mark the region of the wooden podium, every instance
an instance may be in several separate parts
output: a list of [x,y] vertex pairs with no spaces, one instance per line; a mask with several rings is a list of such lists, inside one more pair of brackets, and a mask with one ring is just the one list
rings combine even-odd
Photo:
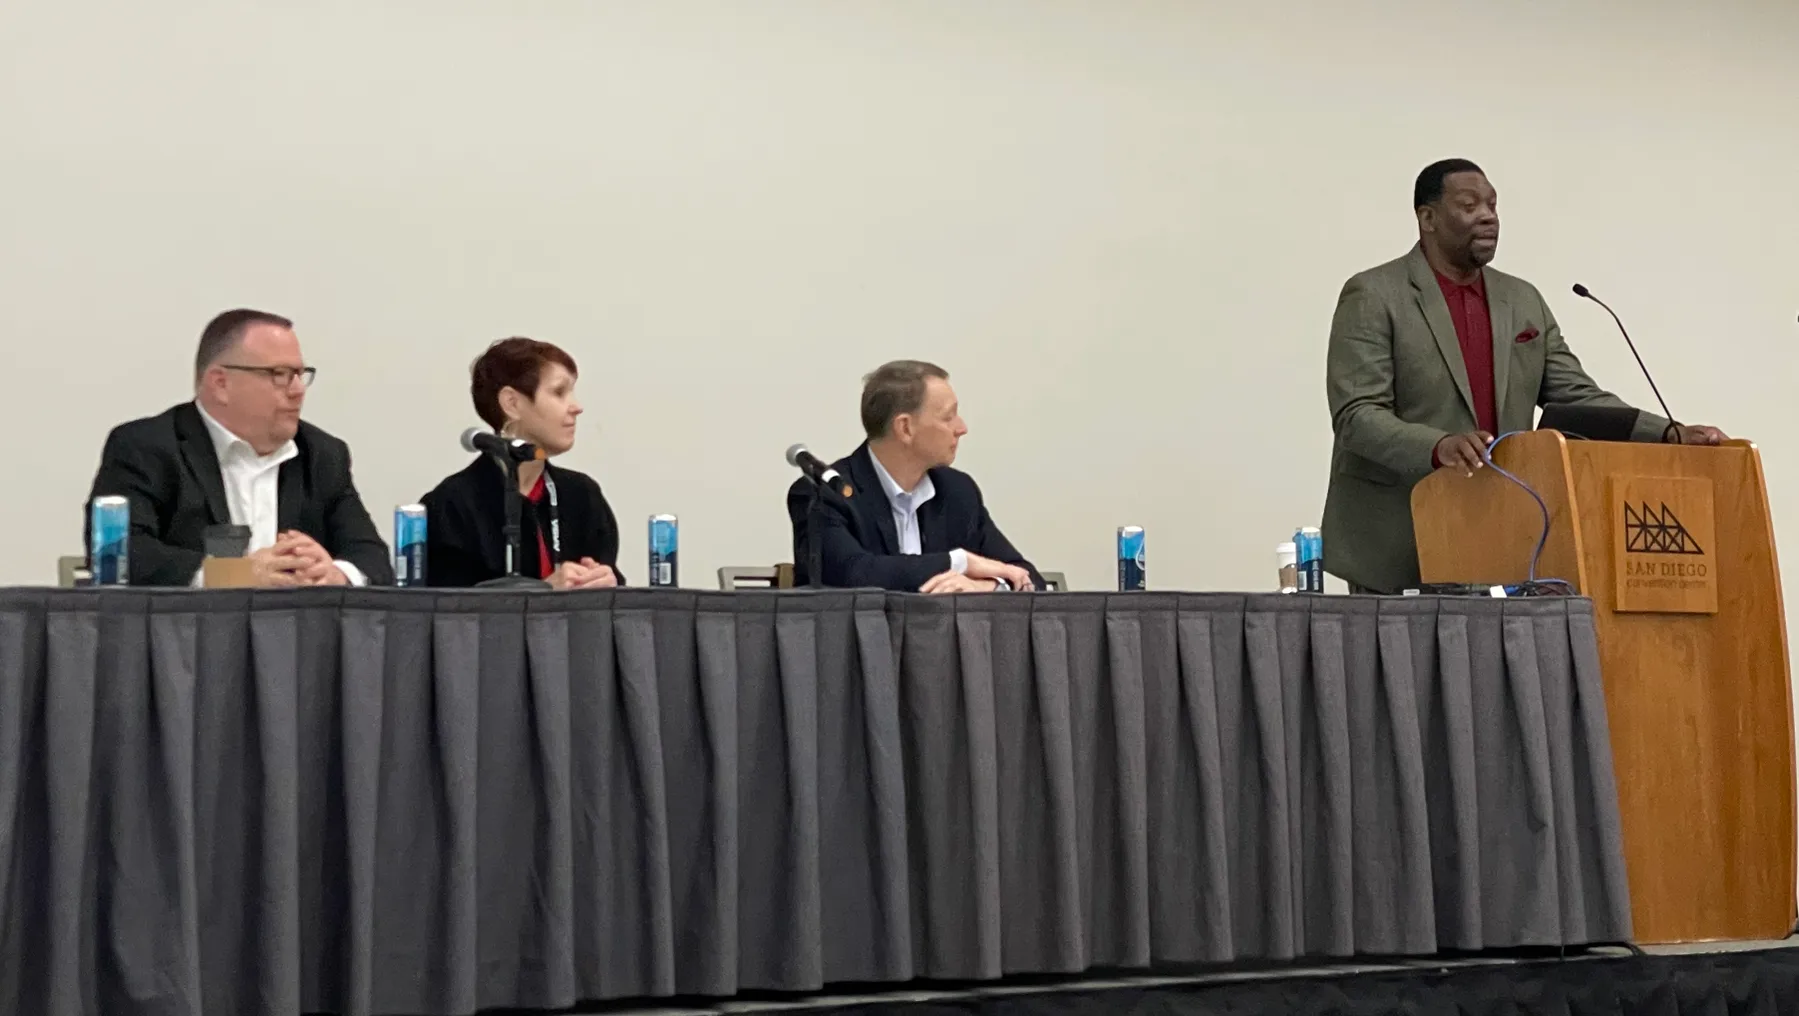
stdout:
[[[1534,488],[1547,507],[1550,522],[1536,577],[1565,579],[1593,602],[1616,774],[1636,940],[1648,943],[1784,938],[1795,929],[1795,811],[1793,722],[1784,613],[1768,500],[1758,452],[1749,441],[1708,447],[1570,441],[1552,430],[1507,437],[1495,448],[1494,463]],[[1471,478],[1443,469],[1415,486],[1411,497],[1424,582],[1510,583],[1524,580],[1543,528],[1543,511],[1528,492],[1488,467]]]

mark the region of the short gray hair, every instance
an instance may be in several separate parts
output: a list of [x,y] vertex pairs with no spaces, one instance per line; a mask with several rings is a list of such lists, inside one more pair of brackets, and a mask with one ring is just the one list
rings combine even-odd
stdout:
[[197,349],[195,363],[195,379],[196,385],[208,368],[237,346],[249,328],[258,324],[263,324],[292,329],[293,322],[285,317],[268,312],[250,309],[235,309],[223,312],[214,317],[203,330]]
[[867,436],[872,439],[885,436],[898,415],[916,412],[922,407],[928,380],[932,378],[948,380],[948,372],[935,364],[917,360],[897,360],[885,364],[865,376],[860,403],[860,415]]

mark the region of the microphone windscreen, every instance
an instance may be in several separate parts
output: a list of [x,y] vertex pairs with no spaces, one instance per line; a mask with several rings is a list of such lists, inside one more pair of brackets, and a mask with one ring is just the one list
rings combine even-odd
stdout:
[[471,427],[464,431],[460,440],[461,445],[464,450],[471,453],[476,452],[478,449],[475,443],[476,437],[481,433],[481,429],[477,427]]
[[799,463],[799,456],[803,453],[809,451],[803,443],[796,443],[786,450],[785,456],[787,463],[791,466],[798,467]]
[[1590,296],[1590,292],[1583,284],[1575,283],[1572,288],[1573,293],[1579,297],[1586,298]]

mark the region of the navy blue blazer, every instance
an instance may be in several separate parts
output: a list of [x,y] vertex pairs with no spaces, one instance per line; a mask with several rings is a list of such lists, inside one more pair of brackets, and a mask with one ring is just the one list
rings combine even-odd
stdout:
[[921,554],[902,554],[890,504],[879,480],[866,442],[847,457],[832,464],[854,487],[854,496],[847,501],[832,491],[820,494],[818,511],[809,515],[813,484],[802,477],[788,491],[787,506],[793,530],[796,585],[809,584],[810,527],[817,526],[823,584],[830,587],[877,588],[914,593],[934,576],[950,569],[949,551],[959,549],[1027,569],[1038,591],[1046,587],[1040,574],[1009,542],[986,510],[979,487],[969,475],[948,466],[928,470],[936,495],[918,509]]

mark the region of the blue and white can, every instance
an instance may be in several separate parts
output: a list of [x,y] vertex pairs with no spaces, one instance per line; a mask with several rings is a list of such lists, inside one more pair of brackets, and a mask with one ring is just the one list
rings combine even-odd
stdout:
[[420,504],[409,504],[396,507],[394,513],[394,565],[396,584],[402,587],[418,587],[426,585],[427,515],[425,507]]
[[1298,592],[1303,593],[1324,593],[1323,546],[1321,529],[1314,527],[1301,527],[1296,531],[1294,539],[1297,561]]
[[95,497],[91,503],[89,532],[91,581],[93,585],[129,585],[129,553],[130,509],[129,500],[125,496],[108,495]]
[[1140,526],[1124,526],[1117,529],[1118,587],[1119,591],[1137,591],[1146,589],[1145,530]]
[[660,587],[678,586],[678,517],[668,514],[659,514],[649,517],[649,585]]

